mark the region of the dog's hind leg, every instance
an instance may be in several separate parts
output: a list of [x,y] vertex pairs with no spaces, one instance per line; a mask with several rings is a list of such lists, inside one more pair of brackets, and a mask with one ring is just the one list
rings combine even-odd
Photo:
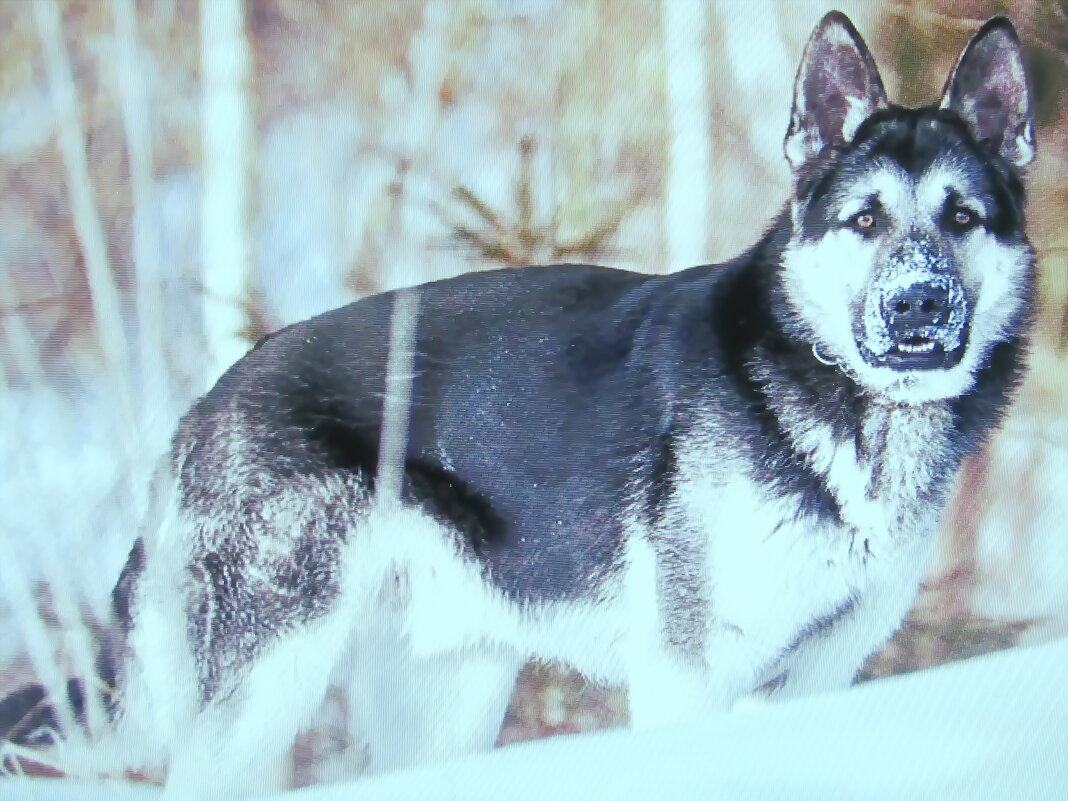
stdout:
[[157,595],[149,594],[140,612],[138,623],[131,635],[131,656],[126,669],[127,680],[118,724],[132,765],[165,775],[165,799],[237,799],[287,786],[286,752],[298,731],[306,724],[323,697],[329,676],[348,633],[349,620],[340,610],[287,632],[264,645],[255,660],[239,672],[221,676],[221,689],[205,701],[197,667],[206,658],[190,645],[189,630],[194,614],[180,614]]
[[306,631],[282,637],[258,659],[238,688],[225,698],[211,702],[196,716],[183,743],[171,754],[164,798],[233,799],[286,788],[290,781],[290,767],[286,761],[287,751],[299,731],[306,726],[320,705],[339,654],[346,640],[352,622],[340,611],[307,627]]
[[518,674],[525,660],[512,649],[484,646],[476,646],[426,657],[414,657],[401,638],[385,644],[361,639],[362,650],[354,654],[351,681],[351,718],[354,731],[361,735],[367,747],[371,772],[381,772],[491,749],[497,739]]
[[363,512],[357,503],[361,490],[353,478],[323,476],[262,486],[261,492],[174,493],[159,529],[146,532],[142,573],[131,583],[131,626],[120,721],[122,734],[135,763],[166,770],[166,798],[238,798],[286,785],[287,775],[278,768],[294,738],[321,703],[329,678],[349,638],[353,616],[342,586],[348,562],[340,557]]
[[349,554],[352,566],[345,569],[354,587],[373,587],[373,593],[345,591],[358,599],[351,647],[338,679],[349,687],[350,726],[367,747],[368,770],[378,772],[490,749],[495,743],[525,655],[518,612],[487,583],[476,562],[463,556],[454,531],[414,507],[400,509],[388,505],[374,509]]

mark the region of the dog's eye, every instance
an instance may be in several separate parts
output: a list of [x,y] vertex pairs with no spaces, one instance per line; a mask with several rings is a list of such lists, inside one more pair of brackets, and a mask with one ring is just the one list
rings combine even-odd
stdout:
[[870,232],[877,228],[878,221],[874,212],[869,210],[865,210],[856,214],[849,220],[849,224],[854,228],[864,232]]
[[954,204],[946,207],[942,224],[948,229],[963,233],[981,223],[981,219],[979,214],[971,209],[964,206]]

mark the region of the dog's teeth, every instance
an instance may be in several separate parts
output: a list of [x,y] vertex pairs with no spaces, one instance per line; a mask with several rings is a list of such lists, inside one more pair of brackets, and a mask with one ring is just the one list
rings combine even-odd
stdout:
[[936,343],[932,341],[927,341],[919,344],[905,343],[903,342],[898,344],[898,350],[904,353],[908,353],[912,354],[932,352],[936,347]]

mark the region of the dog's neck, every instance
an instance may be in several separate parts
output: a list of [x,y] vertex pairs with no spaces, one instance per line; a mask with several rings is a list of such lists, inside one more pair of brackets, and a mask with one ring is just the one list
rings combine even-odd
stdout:
[[870,518],[873,503],[884,509],[891,526],[913,531],[929,510],[941,508],[964,451],[957,422],[959,398],[919,404],[899,403],[873,396],[837,365],[819,357],[809,341],[789,335],[779,309],[768,314],[772,322],[752,345],[745,372],[763,410],[766,428],[773,426],[781,445],[780,458],[793,459],[816,476],[834,498],[845,522]]

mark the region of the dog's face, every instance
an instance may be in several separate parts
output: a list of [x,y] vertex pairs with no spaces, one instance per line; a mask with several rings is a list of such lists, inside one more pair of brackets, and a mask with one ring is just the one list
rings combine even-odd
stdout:
[[793,116],[785,147],[798,181],[790,209],[794,233],[784,255],[782,278],[786,301],[822,361],[834,362],[873,394],[893,402],[919,403],[962,395],[970,386],[995,343],[1017,335],[1016,324],[1030,301],[1033,255],[1024,233],[1023,192],[1018,169],[1030,161],[1034,153],[1030,107],[1018,40],[1009,22],[999,18],[987,23],[965,48],[938,107],[910,110],[888,105],[873,59],[847,19],[835,12],[825,17],[810,39],[798,74]]

